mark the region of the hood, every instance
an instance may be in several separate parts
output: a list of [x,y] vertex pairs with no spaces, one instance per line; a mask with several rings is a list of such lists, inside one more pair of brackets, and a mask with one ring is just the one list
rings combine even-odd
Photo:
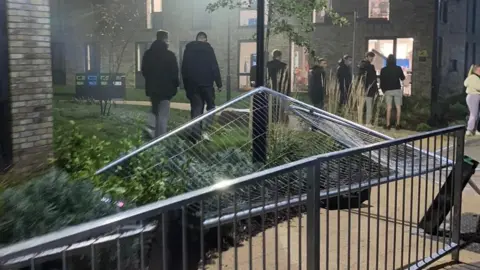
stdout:
[[187,49],[189,50],[199,52],[203,52],[210,51],[212,50],[212,46],[207,42],[196,41],[192,41],[186,45],[186,51]]
[[150,50],[154,51],[155,52],[159,52],[164,51],[168,49],[168,45],[164,42],[159,40],[155,40],[152,44],[150,48]]
[[338,62],[338,65],[344,67],[348,66],[347,65],[346,66],[345,61],[342,57]]
[[368,62],[370,61],[364,59],[364,60],[361,61],[359,65],[359,68],[364,68],[372,63]]
[[269,61],[267,64],[267,68],[272,69],[272,68],[275,69],[281,69],[286,67],[287,65],[287,64],[282,62],[282,61],[275,59],[276,60]]

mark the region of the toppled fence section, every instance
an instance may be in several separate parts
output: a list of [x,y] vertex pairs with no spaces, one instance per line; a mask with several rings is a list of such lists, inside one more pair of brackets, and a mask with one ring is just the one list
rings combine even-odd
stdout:
[[[324,136],[322,142],[332,142],[338,151],[298,158],[287,163],[256,170],[238,172],[240,177],[206,180],[202,183],[200,178],[186,178],[193,185],[205,186],[181,195],[146,205],[114,215],[0,249],[0,260],[6,269],[28,266],[32,269],[46,263],[55,263],[57,268],[106,269],[225,269],[391,269],[406,268],[417,269],[456,249],[459,243],[459,228],[462,185],[464,127],[454,127],[396,140],[379,139],[377,143],[349,148],[339,142],[317,122],[312,129],[312,123],[307,123],[311,132]],[[419,223],[438,194],[448,189],[441,189],[450,174],[455,185],[444,196],[452,200],[454,207],[448,225],[444,221],[441,231],[451,231],[433,236],[418,228]],[[214,173],[216,168],[226,164],[220,162],[204,171]],[[170,144],[161,146],[171,154],[172,149]],[[362,196],[362,191],[367,191],[368,202]],[[315,117],[330,116],[319,112]],[[433,149],[446,149],[433,154]],[[198,151],[199,155],[205,155],[207,151]],[[451,209],[437,208],[439,212]],[[315,144],[311,141],[311,148],[315,150]],[[347,207],[337,207],[345,202]],[[201,141],[207,147],[209,141]]]

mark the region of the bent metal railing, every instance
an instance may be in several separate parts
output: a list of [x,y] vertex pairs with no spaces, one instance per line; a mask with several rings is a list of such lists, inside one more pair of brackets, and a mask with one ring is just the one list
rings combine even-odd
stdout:
[[[453,251],[453,260],[458,260],[459,230],[462,193],[462,172],[464,127],[452,127],[406,138],[377,143],[307,158],[200,189],[178,196],[18,243],[0,249],[0,261],[5,269],[24,267],[33,268],[53,264],[58,269],[284,269],[410,269],[418,269]],[[453,213],[437,226],[442,229],[433,236],[426,233],[434,230],[420,229],[418,225],[436,196],[442,196],[454,202]],[[386,160],[389,164],[394,163],[394,175],[372,174],[372,167],[378,166]],[[341,174],[349,174],[349,183],[333,187],[329,183]],[[261,195],[261,204],[252,205],[252,201],[237,202],[241,196],[251,197],[255,192]],[[405,155],[414,154],[411,148],[422,149],[419,159],[409,159],[414,162],[399,162],[407,159]],[[206,205],[214,201],[217,213],[215,217],[206,217]],[[451,209],[440,208],[427,212],[432,215],[447,216]],[[223,213],[223,201],[234,201],[231,211]],[[362,160],[363,164],[352,163],[360,156],[377,157]],[[449,180],[454,189],[443,189],[445,194],[438,193]],[[273,205],[268,204],[266,197],[275,198]],[[442,149],[434,155],[430,153],[437,148]],[[240,205],[247,203],[247,212]],[[368,180],[356,182],[357,177]],[[432,164],[426,162],[433,155]],[[287,199],[281,202],[280,198],[285,195]],[[419,168],[415,162],[425,166]]]

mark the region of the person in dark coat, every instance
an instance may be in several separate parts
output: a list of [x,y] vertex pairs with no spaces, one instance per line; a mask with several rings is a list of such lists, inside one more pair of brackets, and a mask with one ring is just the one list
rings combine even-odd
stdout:
[[380,75],[380,88],[384,93],[387,107],[386,114],[386,129],[390,129],[391,125],[390,124],[392,105],[393,102],[396,107],[396,129],[400,129],[401,109],[403,102],[403,93],[401,81],[405,81],[405,75],[401,67],[396,64],[396,59],[394,55],[388,55],[386,67],[382,68]]
[[[214,50],[208,42],[207,34],[201,31],[197,35],[196,40],[187,44],[183,55],[182,72],[183,81],[187,96],[190,101],[191,107],[191,118],[193,119],[203,114],[205,106],[208,111],[215,109],[215,97],[214,82],[220,92],[222,85],[220,71]],[[202,125],[199,125],[194,133],[195,139],[198,139],[202,132]],[[214,118],[208,120],[203,128],[207,128]]]
[[[278,50],[273,50],[273,59],[267,63],[267,86],[276,91],[285,95],[290,96],[291,92],[290,83],[289,68],[287,64],[282,61],[282,53]],[[286,103],[283,99],[279,98],[272,98],[272,113],[271,118],[273,123],[282,122],[288,122],[288,116],[286,113]]]
[[155,117],[155,137],[159,137],[167,132],[167,127],[169,116],[170,104],[170,100],[177,94],[177,90],[179,86],[179,70],[177,60],[175,54],[168,49],[168,32],[164,31],[157,31],[157,38],[143,56],[141,68],[142,75],[144,76],[145,80],[146,95],[150,98],[152,105],[152,113]]
[[352,81],[352,72],[351,67],[352,61],[352,57],[348,55],[346,55],[341,59],[339,60],[338,65],[336,76],[337,76],[337,80],[339,85],[340,97],[340,103],[341,105],[345,105],[347,103],[350,89]]
[[290,96],[290,82],[289,69],[287,64],[281,61],[282,57],[282,52],[278,50],[273,50],[273,59],[267,63],[267,85],[272,89],[286,95]]
[[309,82],[308,86],[309,96],[311,101],[314,106],[318,108],[323,110],[324,106],[324,100],[326,93],[325,94],[326,88],[326,72],[325,70],[327,66],[327,60],[323,59],[316,60],[313,66],[309,72]]
[[375,68],[375,67],[372,63],[375,57],[375,52],[367,52],[365,55],[365,59],[360,62],[359,67],[359,72],[358,76],[364,85],[365,89],[366,118],[366,125],[371,127],[372,125],[373,101],[378,92],[377,78],[377,74]]
[[256,75],[257,67],[258,66],[254,65],[252,67],[251,65],[250,74],[250,86],[252,87],[256,87],[256,79],[257,73]]

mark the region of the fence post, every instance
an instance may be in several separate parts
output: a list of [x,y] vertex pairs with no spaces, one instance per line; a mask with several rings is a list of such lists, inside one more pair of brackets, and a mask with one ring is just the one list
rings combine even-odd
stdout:
[[[465,128],[454,133],[457,139],[456,144],[456,157],[454,167],[454,173],[453,210],[452,239],[455,244],[460,245],[461,216],[462,192],[463,167],[464,159],[464,151],[465,133]],[[455,262],[459,262],[460,248],[458,247],[453,250],[452,256],[452,260]]]
[[320,262],[319,258],[320,254],[320,189],[319,181],[320,177],[320,162],[316,161],[312,166],[308,167],[307,178],[307,236],[306,234],[307,242],[307,270],[320,270]]

